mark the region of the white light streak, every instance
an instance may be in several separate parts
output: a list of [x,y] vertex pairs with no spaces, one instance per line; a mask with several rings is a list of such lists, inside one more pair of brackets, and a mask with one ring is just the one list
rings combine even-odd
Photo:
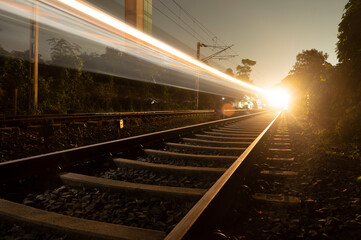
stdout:
[[187,62],[197,66],[202,69],[207,71],[215,75],[231,82],[260,93],[265,93],[265,90],[250,84],[246,83],[234,78],[211,67],[197,60],[162,42],[149,36],[122,22],[100,11],[85,4],[80,1],[74,0],[57,0],[60,2],[87,15],[88,16],[106,24],[129,35],[147,43],[168,53]]

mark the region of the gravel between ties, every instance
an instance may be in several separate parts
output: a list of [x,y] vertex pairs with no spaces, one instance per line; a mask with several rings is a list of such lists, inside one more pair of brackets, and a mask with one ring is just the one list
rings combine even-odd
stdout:
[[46,232],[40,232],[35,230],[31,228],[25,228],[16,224],[5,222],[0,221],[0,235],[2,240],[15,240],[13,239],[20,240],[67,240],[71,239],[66,235],[63,235]]
[[41,194],[29,194],[23,201],[24,204],[37,208],[70,216],[105,222],[164,231],[170,231],[181,219],[189,210],[193,206],[195,202],[180,202],[172,200],[165,201],[154,197],[145,199],[128,196],[126,195],[99,191],[95,189],[91,190],[80,190],[63,186],[53,190],[48,190]]
[[[236,213],[229,217],[230,221],[220,230],[230,239],[265,239],[269,240],[280,239],[361,239],[361,182],[359,177],[361,173],[360,157],[351,157],[346,154],[337,154],[344,151],[334,146],[323,146],[323,141],[309,128],[302,127],[288,114],[288,124],[293,151],[295,155],[295,164],[289,166],[300,175],[293,182],[289,181],[287,187],[282,181],[278,186],[278,193],[288,194],[294,196],[298,196],[301,200],[301,204],[294,206],[282,204],[262,204],[251,201],[245,202],[242,208],[235,209]],[[265,186],[262,192],[272,192],[275,182],[270,184],[261,181],[258,185]]]
[[145,170],[140,170],[128,168],[118,168],[99,173],[99,177],[116,180],[132,182],[137,183],[157,185],[169,186],[207,189],[211,187],[218,178],[205,177],[197,176],[192,177],[190,176],[179,176],[172,174],[165,174],[155,173],[151,171]]
[[166,161],[157,157],[150,156],[145,159],[139,159],[137,160],[153,163],[166,164],[182,166],[202,167],[219,168],[230,168],[228,167],[232,165],[230,163],[226,163],[221,161],[211,160],[203,161],[199,161],[183,159],[172,159],[170,158]]

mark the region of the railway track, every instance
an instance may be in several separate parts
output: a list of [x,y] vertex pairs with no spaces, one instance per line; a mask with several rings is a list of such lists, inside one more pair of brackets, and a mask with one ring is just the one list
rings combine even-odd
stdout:
[[[186,110],[182,111],[156,111],[134,112],[123,112],[101,113],[85,113],[63,114],[54,114],[32,115],[10,116],[0,116],[0,128],[13,127],[20,127],[37,125],[62,124],[70,123],[75,122],[88,122],[117,120],[121,119],[140,118],[146,119],[150,118],[189,116],[214,115],[216,114],[214,110]],[[238,110],[231,110],[237,114],[244,114],[251,111],[249,110],[242,109]]]
[[[298,155],[294,152],[292,142],[292,135],[289,131],[286,114],[282,113],[279,117],[278,124],[275,125],[272,133],[265,137],[260,146],[263,149],[249,162],[251,171],[251,175],[243,181],[243,186],[237,188],[240,194],[235,203],[232,210],[228,212],[227,221],[223,221],[218,223],[216,232],[213,228],[213,237],[216,236],[220,239],[295,239],[300,238],[311,239],[315,239],[317,234],[312,228],[302,227],[303,224],[308,221],[305,217],[312,207],[314,201],[303,194],[304,184],[302,181],[304,171],[300,165],[305,163],[302,159],[298,159]],[[198,234],[198,238],[203,239]]]
[[250,161],[261,151],[259,142],[271,133],[278,120],[280,115],[272,112],[247,115],[154,133],[52,153],[1,163],[0,168],[1,191],[0,218],[6,222],[14,222],[33,229],[40,235],[47,231],[52,232],[54,238],[65,235],[71,238],[98,239],[175,239],[188,238],[192,239],[201,232],[211,229],[217,218],[222,219],[231,206],[223,203],[231,203],[239,197],[232,189],[239,184],[239,180],[250,174]]

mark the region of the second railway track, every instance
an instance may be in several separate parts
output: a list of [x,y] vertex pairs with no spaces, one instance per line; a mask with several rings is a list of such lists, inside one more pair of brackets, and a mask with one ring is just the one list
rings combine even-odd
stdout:
[[0,168],[2,187],[0,203],[0,218],[5,221],[33,228],[40,236],[49,230],[55,236],[66,236],[70,239],[174,239],[191,238],[192,234],[205,229],[206,218],[222,215],[223,208],[220,213],[215,213],[215,208],[221,201],[229,198],[229,191],[234,184],[234,176],[242,174],[248,171],[246,159],[255,154],[258,144],[270,131],[277,122],[279,115],[273,112],[243,116],[154,133],[52,153],[1,163]]

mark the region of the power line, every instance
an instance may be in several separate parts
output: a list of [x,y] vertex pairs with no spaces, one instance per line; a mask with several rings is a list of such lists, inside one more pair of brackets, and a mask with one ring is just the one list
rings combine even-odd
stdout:
[[190,18],[195,22],[197,23],[201,30],[202,28],[204,32],[212,39],[216,36],[214,33],[213,33],[208,29],[199,21],[194,17],[185,9],[178,3],[174,0],[172,0],[179,8],[180,9],[187,14],[189,18]]
[[158,1],[165,7],[175,16],[181,21],[195,33],[201,38],[202,38],[202,40],[209,44],[208,40],[207,40],[202,36],[198,33],[197,33],[195,29],[193,28],[187,23],[178,15],[171,9],[160,0]]
[[[229,45],[216,36],[213,32],[206,27],[196,18],[191,14],[176,1],[174,0],[172,0],[174,4],[188,16],[194,22],[198,25],[200,29],[208,35],[212,40],[215,38],[220,41],[223,45]],[[231,48],[230,50],[236,55],[239,55],[235,50]],[[237,65],[238,64],[232,61],[233,63],[233,64]],[[228,51],[225,52],[228,53]]]
[[[197,32],[195,28],[190,26],[185,20],[181,18],[180,14],[175,13],[174,11],[161,0],[159,0],[160,4],[161,4],[178,19],[187,27],[183,27],[180,23],[179,25],[179,21],[175,20],[167,14],[158,8],[153,4],[153,8],[155,9],[187,33],[199,41],[201,42],[200,37],[204,42],[209,43],[204,37]],[[176,1],[172,0],[175,5],[183,12],[185,13],[192,22],[198,26],[198,28],[208,36],[214,45],[216,45],[216,43],[214,39],[224,45],[229,45],[223,41],[219,38],[187,10],[183,7]],[[240,64],[241,63],[237,63],[234,59],[229,59],[225,61],[227,61],[236,66]],[[234,49],[230,48],[229,50],[225,51],[225,52],[229,54],[228,51],[232,51],[235,55],[239,55],[238,54]],[[219,64],[213,63],[217,65]],[[194,35],[197,34],[198,36]],[[241,59],[240,56],[239,59]]]
[[[199,41],[201,39],[199,39],[193,34],[186,29],[182,26],[179,24],[174,20],[162,11],[155,6],[154,5],[153,3],[153,8],[155,9],[170,20],[174,23],[179,27],[182,29],[197,40]],[[147,0],[146,1],[149,3],[149,1]]]

